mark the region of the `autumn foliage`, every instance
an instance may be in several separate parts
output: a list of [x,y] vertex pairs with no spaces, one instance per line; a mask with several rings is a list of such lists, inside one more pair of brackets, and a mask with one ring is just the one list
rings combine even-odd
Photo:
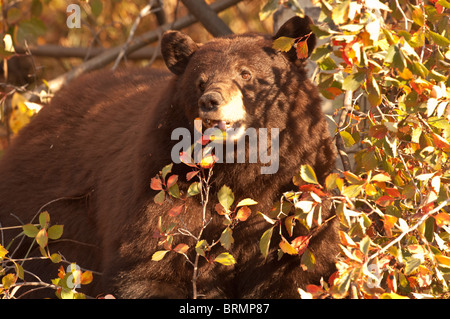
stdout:
[[[316,36],[323,41],[312,53],[311,57],[317,65],[312,77],[324,98],[333,102],[335,113],[329,117],[335,131],[335,140],[343,160],[343,168],[326,177],[325,185],[320,186],[311,167],[303,165],[293,177],[293,190],[282,195],[271,212],[252,212],[252,206],[258,203],[242,194],[236,194],[226,185],[221,185],[217,198],[209,198],[209,188],[214,177],[214,157],[195,165],[189,160],[190,154],[181,154],[181,161],[193,169],[185,178],[192,182],[187,192],[181,193],[177,185],[178,176],[172,173],[171,163],[149,182],[149,187],[158,192],[154,200],[160,204],[169,199],[175,204],[161,220],[154,234],[159,240],[159,249],[151,258],[156,262],[171,254],[181,254],[195,270],[200,257],[212,263],[232,265],[237,262],[228,251],[213,257],[208,254],[213,246],[221,244],[227,251],[234,244],[233,233],[235,225],[245,221],[252,214],[256,214],[268,223],[268,229],[260,237],[259,247],[262,255],[267,256],[274,232],[291,234],[293,225],[300,223],[311,230],[309,235],[298,237],[290,241],[282,237],[278,243],[280,259],[285,254],[300,256],[299,270],[307,271],[315,267],[314,251],[308,249],[308,241],[317,229],[328,222],[321,217],[322,204],[329,202],[341,224],[340,239],[341,254],[336,258],[337,271],[330,279],[324,278],[319,285],[311,285],[298,291],[301,298],[350,298],[373,299],[414,298],[448,298],[450,278],[450,163],[449,159],[450,149],[450,29],[449,25],[450,3],[446,0],[413,1],[409,0],[384,1],[374,0],[314,0],[314,4],[322,9],[317,24],[311,27]],[[177,218],[188,211],[187,198],[197,196],[203,204],[214,201],[215,212],[223,217],[223,231],[214,242],[205,242],[201,234],[195,234],[175,223],[165,224],[166,217]],[[44,257],[54,262],[60,261],[60,256],[47,251],[47,241],[59,237],[63,226],[49,224],[49,216],[43,214],[37,224],[23,226],[23,236],[34,238]],[[15,271],[8,274],[1,273],[3,296],[11,298],[24,271],[18,261],[8,259],[8,250],[0,246],[0,261]],[[300,61],[308,55],[307,36],[296,39],[282,37],[273,43],[274,48],[285,52],[295,46]],[[75,291],[66,287],[68,274],[62,270],[52,284],[61,297],[78,297]],[[267,19],[281,3],[288,5],[294,1],[271,0],[262,8],[260,18]],[[172,241],[175,233],[195,240],[193,247],[183,243],[173,246]],[[73,269],[81,284],[89,283],[92,274]],[[191,247],[197,253],[192,260],[186,253]],[[354,152],[350,161],[344,160],[350,151]],[[201,231],[209,226],[205,217]],[[199,274],[194,272],[193,281],[194,287]],[[296,13],[303,14],[300,7],[295,6]]]
[[[327,40],[313,52],[312,58],[317,64],[314,79],[324,97],[335,101],[336,110],[334,118],[336,139],[343,142],[338,149],[342,152],[356,148],[353,168],[346,164],[344,170],[329,175],[324,186],[315,186],[331,198],[342,226],[340,234],[342,252],[336,263],[338,271],[327,282],[298,291],[302,298],[439,298],[448,296],[450,261],[448,244],[450,231],[449,198],[450,107],[449,71],[450,53],[449,15],[450,3],[444,0],[434,1],[334,1],[319,0],[315,3],[322,8],[319,23],[312,28],[317,37]],[[321,200],[315,191],[309,192],[307,203],[297,200],[305,195],[300,186],[300,195],[294,194],[290,202],[306,215],[305,224],[322,224],[317,218],[311,217],[312,207]],[[279,50],[288,50],[290,45],[302,46],[293,39],[289,42],[286,38],[283,43],[273,43]]]

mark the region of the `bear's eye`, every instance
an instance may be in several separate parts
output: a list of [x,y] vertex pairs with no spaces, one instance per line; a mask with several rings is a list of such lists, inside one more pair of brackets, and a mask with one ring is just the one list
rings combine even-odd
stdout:
[[204,91],[206,88],[206,81],[202,79],[201,78],[198,82],[198,88],[201,90],[199,91]]
[[247,81],[251,79],[252,77],[251,73],[249,71],[245,70],[243,71],[242,71],[240,75],[241,75],[241,78]]

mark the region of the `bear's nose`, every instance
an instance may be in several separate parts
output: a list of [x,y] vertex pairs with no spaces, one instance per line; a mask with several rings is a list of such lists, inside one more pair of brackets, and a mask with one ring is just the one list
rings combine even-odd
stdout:
[[198,103],[201,110],[206,112],[215,110],[216,109],[223,103],[223,98],[221,94],[217,92],[209,92],[211,93],[206,93],[201,96]]

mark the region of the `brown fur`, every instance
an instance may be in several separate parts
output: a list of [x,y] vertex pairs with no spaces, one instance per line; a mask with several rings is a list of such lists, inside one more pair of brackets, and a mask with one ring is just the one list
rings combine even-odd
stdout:
[[[94,282],[86,292],[92,294],[111,293],[124,298],[167,297],[192,298],[192,268],[180,254],[170,253],[160,262],[151,261],[152,254],[159,249],[153,235],[159,215],[166,221],[169,202],[159,206],[152,201],[156,192],[150,189],[149,182],[163,166],[171,162],[170,152],[176,141],[170,139],[172,129],[185,127],[192,131],[193,120],[199,116],[198,101],[202,93],[197,89],[199,75],[207,76],[210,82],[223,90],[236,84],[241,90],[247,114],[247,127],[280,128],[280,168],[275,175],[260,175],[260,164],[217,164],[214,169],[213,199],[218,188],[224,184],[230,186],[238,198],[250,197],[259,202],[258,210],[267,212],[284,191],[292,189],[291,179],[302,163],[312,164],[321,182],[333,168],[335,155],[320,106],[320,99],[315,88],[307,79],[303,67],[296,65],[289,53],[285,55],[272,49],[272,38],[260,35],[250,34],[217,39],[200,46],[179,32],[170,32],[163,37],[162,52],[168,66],[176,75],[149,69],[131,69],[113,73],[107,70],[80,77],[57,95],[17,137],[0,162],[0,223],[5,226],[31,222],[40,208],[50,211],[52,223],[65,225],[63,239],[49,246],[51,251],[60,251],[68,260],[75,261],[82,267],[102,272],[101,278],[94,276]],[[301,271],[299,257],[285,256],[278,262],[275,245],[266,261],[259,251],[259,238],[270,225],[254,212],[249,220],[238,225],[234,230],[235,241],[231,252],[238,262],[234,267],[200,262],[199,292],[209,298],[298,298],[297,289],[331,274],[337,249],[337,219],[333,220],[312,239],[309,246],[315,255],[318,264],[313,272]],[[197,200],[191,200],[185,223],[196,234],[201,224],[201,207]],[[214,219],[204,232],[207,240],[217,239],[223,229],[222,220],[214,211],[212,202],[208,211]],[[301,35],[309,32],[306,21],[295,17],[276,36],[288,35],[293,30]],[[24,266],[44,279],[57,277],[43,261]],[[239,83],[233,72],[242,64],[253,72],[251,81]],[[189,183],[182,179],[187,168],[181,164],[173,168],[180,176],[180,187],[186,189]],[[11,231],[5,231],[7,243],[15,234]],[[187,240],[178,236],[175,243]]]

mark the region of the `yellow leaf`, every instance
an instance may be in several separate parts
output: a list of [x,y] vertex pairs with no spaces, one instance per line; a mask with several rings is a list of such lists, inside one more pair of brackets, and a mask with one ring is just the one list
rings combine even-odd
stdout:
[[298,253],[298,252],[292,245],[287,242],[287,240],[283,238],[281,242],[280,241],[279,246],[283,252],[292,255],[297,255]]
[[440,213],[435,216],[434,217],[436,221],[436,224],[440,227],[442,227],[444,225],[450,225],[450,215],[446,213],[442,212],[443,213]]
[[380,299],[409,299],[408,297],[399,295],[395,293],[383,293],[380,297]]
[[435,257],[440,266],[447,267],[445,268],[450,268],[450,257],[449,257],[442,255],[435,255]]
[[291,49],[295,42],[295,38],[285,37],[280,37],[276,39],[275,39],[272,45],[272,48],[278,50],[285,52],[287,52]]

